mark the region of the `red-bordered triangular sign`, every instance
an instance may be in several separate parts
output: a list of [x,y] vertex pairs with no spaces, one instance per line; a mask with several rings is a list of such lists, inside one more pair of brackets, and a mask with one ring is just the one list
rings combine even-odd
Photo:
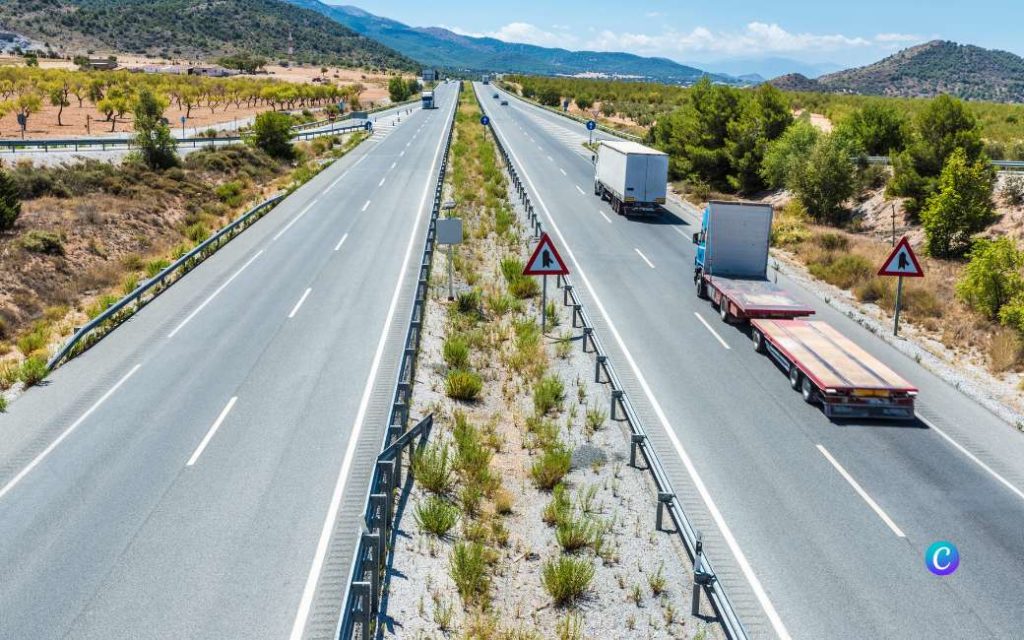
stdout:
[[877,274],[883,276],[924,277],[924,272],[906,237],[902,237]]
[[567,275],[569,271],[548,235],[543,233],[531,257],[524,267],[524,275]]

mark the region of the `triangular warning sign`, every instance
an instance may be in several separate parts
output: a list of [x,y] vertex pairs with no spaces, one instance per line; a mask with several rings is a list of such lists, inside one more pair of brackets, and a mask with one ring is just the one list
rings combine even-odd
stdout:
[[906,237],[903,237],[896,246],[879,271],[877,275],[893,276],[916,277],[924,277],[924,272]]
[[543,233],[531,257],[525,266],[524,275],[567,275],[569,271],[548,235]]

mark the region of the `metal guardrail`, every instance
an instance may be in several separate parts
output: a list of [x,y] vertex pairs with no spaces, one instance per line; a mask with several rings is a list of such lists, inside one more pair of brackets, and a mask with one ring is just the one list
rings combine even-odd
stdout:
[[[13,153],[19,150],[40,149],[45,153],[57,148],[78,150],[82,147],[90,148],[100,147],[102,151],[108,148],[125,147],[130,150],[135,146],[135,137],[107,137],[103,138],[36,139],[18,140],[0,140],[0,150],[8,150]],[[225,144],[243,142],[245,138],[241,136],[226,136],[213,138],[197,137],[175,139],[176,145],[195,148]],[[296,131],[292,136],[292,140],[306,140],[311,138],[365,129],[366,125],[362,123],[309,131]]]
[[429,415],[412,429],[407,430],[417,356],[421,339],[436,233],[436,222],[441,210],[443,186],[447,170],[455,121],[454,112],[444,142],[445,149],[438,172],[430,219],[422,256],[416,292],[383,448],[377,459],[367,498],[363,529],[351,567],[338,632],[339,640],[351,640],[356,637],[368,640],[371,636],[380,605],[382,573],[385,569],[389,541],[392,531],[394,489],[401,487],[402,456],[405,450],[412,447],[414,438],[420,434],[420,447],[424,445],[433,421],[433,414]]
[[[706,592],[730,640],[748,640],[748,634],[723,587],[718,583],[715,571],[704,554],[702,534],[690,521],[679,501],[657,453],[650,444],[645,425],[638,415],[599,338],[590,319],[568,277],[560,276],[557,283],[563,290],[563,304],[572,307],[572,326],[583,330],[582,346],[584,353],[595,353],[594,382],[609,384],[611,389],[610,419],[618,421],[620,410],[630,428],[630,466],[637,468],[637,452],[640,452],[657,488],[656,530],[663,530],[664,511],[667,511],[694,565],[694,589],[692,601],[692,613],[698,615],[701,589]],[[544,229],[524,183],[520,178],[513,162],[491,120],[489,126],[517,196],[525,210],[532,231],[538,238]]]
[[[997,168],[1010,171],[1019,170],[1024,170],[1024,161],[1002,160],[991,160],[991,165]],[[891,165],[891,158],[888,156],[867,156],[865,161],[869,164],[886,165]]]
[[[286,194],[279,194],[257,205],[179,258],[152,278],[143,282],[133,290],[80,328],[75,333],[47,363],[47,369],[51,370],[67,357],[88,347],[102,336],[93,333],[100,328],[114,328],[104,326],[108,321],[112,321],[115,327],[123,318],[120,313],[127,307],[134,304],[136,309],[154,298],[168,286],[168,282],[172,277],[175,281],[200,263],[236,234],[265,214],[284,198]],[[153,295],[147,300],[142,298],[151,291]]]

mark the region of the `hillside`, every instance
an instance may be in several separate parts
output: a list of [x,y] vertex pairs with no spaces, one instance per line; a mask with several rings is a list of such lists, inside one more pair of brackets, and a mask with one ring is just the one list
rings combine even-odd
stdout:
[[801,91],[819,91],[907,97],[932,97],[939,94],[948,94],[971,100],[1002,102],[1024,102],[1024,59],[1012,53],[943,41],[934,41],[906,49],[871,65],[828,74],[814,80],[795,74],[774,79],[771,84],[783,89]]
[[379,67],[411,70],[419,66],[416,62],[317,13],[297,8],[275,0],[5,0],[0,5],[0,24],[5,29],[18,32],[46,43],[55,50],[74,53],[86,48],[173,57],[210,58],[229,53],[248,52],[274,59],[286,59],[290,42],[294,48],[293,62],[365,67]]
[[[356,7],[328,5],[316,0],[286,0],[293,4],[321,13],[361,34],[374,39],[428,65],[455,70],[468,71],[509,72],[544,75],[571,75],[590,73],[674,83],[691,83],[701,78],[707,72],[663,58],[648,58],[625,53],[577,51],[506,42],[497,39],[465,36],[442,28],[418,28],[374,15]],[[712,75],[713,79],[730,82],[735,80],[726,76]]]

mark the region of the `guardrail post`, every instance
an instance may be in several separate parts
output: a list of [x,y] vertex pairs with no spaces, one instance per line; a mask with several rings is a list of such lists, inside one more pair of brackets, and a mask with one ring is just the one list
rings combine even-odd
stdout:
[[607,360],[607,356],[603,355],[597,355],[595,362],[595,377],[594,379],[595,383],[603,383],[603,381],[600,374],[602,369],[606,364]]
[[[577,328],[582,322],[582,308],[580,304],[572,304],[572,327]],[[585,345],[584,348],[585,351]]]
[[673,493],[663,492],[658,492],[658,505],[656,515],[656,531],[663,531],[663,515],[666,505],[670,503],[675,497]]
[[359,618],[361,625],[361,635],[364,640],[369,640],[370,636],[370,610],[371,584],[364,581],[352,582],[351,588],[353,601],[361,604],[352,608],[352,613]]
[[564,285],[563,300],[563,305],[569,305],[569,301],[573,291],[573,286],[567,283]]
[[378,530],[373,533],[368,533],[364,532],[362,535],[362,544],[366,550],[369,557],[364,557],[364,562],[369,559],[371,566],[370,595],[370,600],[367,607],[367,622],[375,612],[380,593],[380,562],[379,543],[381,536]]
[[588,342],[592,342],[592,334],[593,330],[592,327],[583,327],[583,335],[582,346],[584,353],[588,352]]
[[640,433],[632,433],[630,440],[630,466],[633,468],[638,468],[636,462],[636,455],[638,446],[643,446],[646,436]]
[[618,419],[617,414],[617,408],[621,401],[624,394],[622,390],[618,389],[613,389],[611,394],[610,411],[610,419],[614,421]]

